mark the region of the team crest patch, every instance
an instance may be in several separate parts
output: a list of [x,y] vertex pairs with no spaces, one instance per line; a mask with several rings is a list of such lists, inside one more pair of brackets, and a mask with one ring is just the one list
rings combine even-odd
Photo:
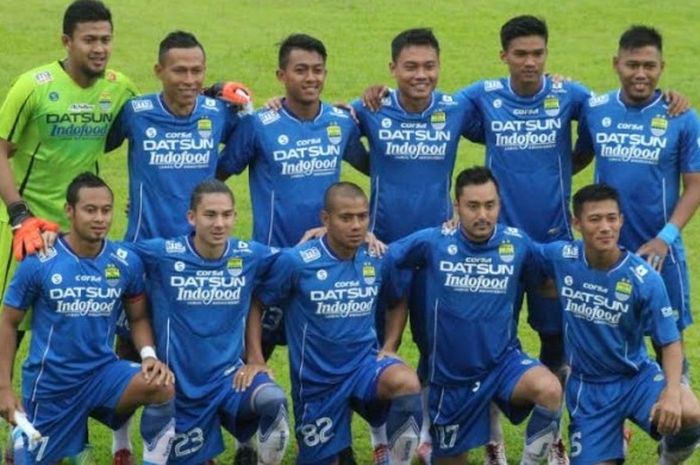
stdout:
[[376,279],[376,270],[374,266],[370,263],[365,263],[362,269],[362,273],[365,283],[370,285],[374,283]]
[[184,253],[186,252],[186,248],[184,244],[182,242],[170,240],[166,240],[165,243],[165,247],[166,253]]
[[307,263],[311,262],[320,258],[321,256],[320,250],[317,248],[313,247],[313,248],[302,250],[300,252],[301,257],[304,262]]
[[513,244],[509,241],[505,241],[500,244],[498,248],[498,254],[502,261],[509,263],[513,261],[515,254],[515,248]]
[[446,123],[446,115],[444,111],[435,111],[431,116],[430,120],[432,127],[436,130],[441,130],[445,127]]
[[118,283],[121,276],[119,268],[114,265],[110,263],[105,268],[104,274],[106,282],[111,286],[115,286]]
[[228,259],[226,267],[228,274],[232,276],[241,276],[243,269],[243,259],[239,257],[233,257]]
[[632,288],[633,290],[632,283],[628,280],[624,278],[617,282],[615,289],[615,296],[618,300],[623,301],[627,301],[632,293]]
[[559,99],[555,96],[549,96],[546,97],[543,104],[545,113],[549,116],[553,117],[558,115],[560,110],[560,104]]
[[53,77],[51,73],[48,71],[44,71],[37,73],[34,77],[35,81],[39,84],[45,84],[53,81]]
[[107,112],[111,110],[112,104],[112,100],[111,96],[109,92],[102,92],[99,98],[98,104],[100,108],[103,112]]
[[212,132],[212,121],[207,118],[203,118],[197,121],[197,130],[199,134],[202,138],[206,139],[210,137]]
[[339,125],[335,124],[330,124],[326,130],[329,141],[333,144],[340,144],[342,137],[342,131]]
[[662,136],[666,131],[668,127],[668,121],[662,116],[658,115],[651,119],[651,133],[655,136]]

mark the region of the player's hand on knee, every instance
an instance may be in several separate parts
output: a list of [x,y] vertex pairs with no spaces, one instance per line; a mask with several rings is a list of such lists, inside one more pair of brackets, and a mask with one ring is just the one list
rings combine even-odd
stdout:
[[15,411],[23,411],[22,405],[19,399],[15,394],[11,386],[0,387],[0,416],[13,425],[15,424],[14,419],[14,415]]
[[298,243],[301,244],[310,240],[323,237],[326,233],[326,227],[320,227],[312,228],[306,231]]
[[673,90],[667,90],[663,92],[665,102],[668,104],[667,112],[669,116],[673,117],[677,116],[686,112],[691,108],[691,104],[689,99],[685,96]]
[[141,365],[141,370],[147,384],[154,384],[160,386],[167,386],[174,384],[175,378],[173,373],[167,366],[156,358],[152,357],[149,357],[142,360]]
[[385,358],[391,358],[403,361],[403,359],[394,351],[384,348],[383,348],[378,352],[377,359],[377,360],[381,360]]
[[679,432],[681,427],[681,417],[682,411],[680,390],[670,390],[666,387],[662,392],[658,400],[653,406],[651,412],[651,421],[655,424],[658,431],[661,435],[675,434]]
[[385,85],[375,85],[367,88],[364,92],[361,98],[363,106],[367,107],[372,111],[378,111],[381,106],[381,101],[389,92],[389,87]]
[[274,96],[266,101],[263,106],[266,109],[277,111],[281,110],[283,107],[283,97],[279,96]]
[[641,246],[636,252],[638,256],[646,257],[647,261],[654,270],[660,271],[668,252],[668,245],[661,238],[654,238]]
[[368,231],[365,238],[365,242],[369,245],[368,246],[369,251],[379,257],[383,256],[387,252],[388,246],[377,238],[373,233]]
[[242,366],[235,372],[233,379],[233,386],[236,391],[244,391],[251,385],[256,375],[260,373],[267,373],[270,378],[273,378],[270,368],[265,364],[250,363]]

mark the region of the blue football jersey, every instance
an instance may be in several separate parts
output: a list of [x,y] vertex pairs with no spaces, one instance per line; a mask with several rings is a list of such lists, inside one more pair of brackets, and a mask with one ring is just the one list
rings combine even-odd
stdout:
[[431,329],[429,378],[431,382],[443,385],[459,385],[481,377],[499,363],[513,347],[514,329],[513,321],[515,300],[523,273],[537,264],[530,239],[519,229],[497,225],[492,237],[486,243],[478,244],[467,239],[461,229],[447,231],[437,228],[422,230],[390,245],[387,259],[393,266],[401,268],[420,268],[426,275],[426,296],[427,326]]
[[191,235],[172,239],[156,239],[131,244],[143,261],[149,283],[148,288],[158,355],[175,372],[177,393],[191,399],[204,398],[221,377],[229,375],[240,365],[244,343],[245,323],[250,307],[253,290],[272,253],[272,249],[257,243],[230,238],[220,259],[205,259],[195,251]]
[[144,292],[143,265],[137,256],[118,243],[105,241],[101,252],[94,258],[78,257],[61,236],[48,254],[31,255],[21,262],[8,288],[4,302],[7,306],[21,310],[33,308],[31,323],[31,341],[28,356],[23,366],[22,391],[24,398],[35,400],[69,393],[80,389],[85,380],[86,375],[117,359],[112,347],[117,316],[121,310],[123,299],[141,298]]
[[642,365],[650,362],[643,337],[648,334],[658,344],[662,346],[680,339],[672,309],[661,277],[641,258],[624,250],[619,262],[609,270],[600,270],[590,267],[586,259],[583,245],[580,241],[570,242],[557,242],[540,246],[546,268],[554,280],[564,314],[564,325],[565,351],[573,375],[589,381],[607,382],[639,372]]
[[339,180],[342,158],[353,160],[364,156],[365,150],[359,140],[359,130],[348,112],[322,103],[317,117],[308,121],[300,120],[284,107],[281,111],[264,110],[243,118],[227,144],[216,170],[224,175],[239,174],[248,166],[253,216],[253,239],[259,242],[279,247],[289,247],[297,243],[308,229],[320,226],[320,217],[325,189]]
[[370,201],[371,223],[370,228],[380,240],[389,243],[421,229],[439,225],[452,217],[451,180],[461,134],[477,142],[482,136],[482,130],[475,113],[475,107],[468,99],[456,98],[438,91],[433,92],[430,104],[422,113],[411,113],[404,110],[399,101],[398,91],[392,91],[382,102],[381,108],[375,112],[363,106],[360,100],[352,103],[360,123],[361,134],[369,141],[369,162],[371,181],[371,196]]
[[485,132],[486,156],[485,164],[491,169],[499,184],[501,200],[501,222],[522,229],[536,241],[541,242],[572,238],[569,223],[569,204],[571,193],[572,169],[572,120],[578,120],[583,106],[590,95],[587,89],[578,84],[570,82],[553,83],[549,77],[544,77],[541,90],[532,97],[521,97],[512,90],[509,78],[480,81],[459,92],[462,96],[471,100],[477,107],[482,119]]
[[680,182],[682,173],[700,172],[700,122],[696,113],[692,110],[673,118],[667,116],[667,105],[659,91],[652,102],[642,107],[629,106],[622,102],[619,91],[614,91],[590,99],[585,108],[581,124],[582,132],[577,150],[595,154],[596,166],[595,176],[596,182],[605,183],[617,189],[620,195],[622,212],[625,219],[619,242],[632,251],[657,235],[670,218],[675,208],[681,189]]
[[352,259],[344,260],[334,255],[323,238],[311,241],[281,252],[271,266],[262,286],[259,297],[266,306],[284,303],[285,332],[289,348],[290,370],[294,395],[312,395],[325,389],[331,384],[341,383],[360,366],[367,356],[377,352],[377,343],[374,325],[374,315],[377,297],[383,280],[383,259],[370,254],[365,246],[361,247]]
[[152,94],[132,99],[126,103],[110,130],[107,142],[107,151],[116,148],[127,138],[128,145],[129,200],[130,204],[125,240],[132,241],[161,237],[173,237],[187,233],[192,229],[185,218],[191,194],[197,184],[206,179],[214,178],[221,144],[228,139],[238,120],[237,114],[221,100],[199,96],[192,112],[186,116],[178,116],[171,113],[165,105],[160,94]]

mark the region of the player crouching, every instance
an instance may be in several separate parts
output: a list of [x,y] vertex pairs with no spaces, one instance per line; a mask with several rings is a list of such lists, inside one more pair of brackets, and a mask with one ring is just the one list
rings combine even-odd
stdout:
[[[24,410],[29,420],[42,435],[40,441],[25,439],[24,464],[52,464],[64,457],[77,454],[83,449],[89,416],[113,428],[120,426],[139,406],[145,406],[142,416],[144,447],[144,464],[165,464],[174,432],[173,410],[174,380],[172,372],[156,358],[144,294],[143,266],[138,256],[106,238],[112,221],[113,193],[103,180],[88,172],[75,178],[67,188],[65,211],[71,228],[48,252],[28,257],[19,266],[6,294],[0,330],[0,413],[6,420],[14,422],[15,412]],[[133,339],[142,356],[142,364],[119,361],[112,349],[116,315],[123,304],[129,317]],[[17,329],[30,306],[34,311],[31,322],[32,336],[28,357],[23,366],[21,403],[13,391],[10,376],[16,352]]]

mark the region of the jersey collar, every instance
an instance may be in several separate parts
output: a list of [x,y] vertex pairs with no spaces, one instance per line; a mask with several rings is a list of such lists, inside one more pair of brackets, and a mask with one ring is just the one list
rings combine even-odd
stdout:
[[400,102],[399,95],[399,90],[398,89],[391,91],[391,98],[394,105],[397,108],[405,115],[411,116],[419,116],[422,118],[431,111],[434,105],[435,101],[435,90],[431,92],[430,100],[429,104],[426,109],[421,112],[409,112],[403,108]]
[[93,257],[84,257],[80,256],[73,250],[65,239],[65,234],[63,234],[58,237],[57,242],[64,250],[67,253],[71,256],[77,261],[84,260],[94,260],[99,258],[104,252],[106,248],[107,240],[103,238],[101,248],[97,255]]
[[546,75],[542,74],[540,88],[534,95],[530,96],[522,96],[516,93],[512,87],[511,80],[510,76],[507,77],[507,88],[510,93],[517,98],[521,100],[527,101],[534,100],[544,93],[548,91],[548,84]]
[[663,97],[662,91],[655,90],[655,98],[653,98],[646,105],[640,106],[631,105],[624,102],[621,96],[622,92],[621,89],[618,89],[616,95],[616,99],[619,105],[620,105],[627,110],[635,110],[641,112],[643,112],[652,107],[656,105]]
[[615,264],[606,270],[602,270],[595,268],[591,267],[587,260],[585,251],[585,247],[581,241],[580,247],[582,251],[581,256],[584,263],[587,268],[608,274],[613,273],[619,269],[625,264],[628,259],[630,255],[628,251],[622,246],[618,246],[622,253]]
[[319,108],[318,112],[315,117],[311,120],[305,120],[301,119],[294,114],[289,108],[286,103],[286,99],[282,99],[282,108],[279,110],[291,119],[301,124],[311,122],[317,122],[321,117],[324,113],[325,109],[322,101],[319,102]]
[[473,241],[468,237],[464,231],[463,227],[460,222],[460,224],[458,227],[460,236],[462,240],[470,246],[478,248],[487,246],[493,239],[499,231],[499,226],[498,222],[494,227],[492,233],[486,241],[478,243]]
[[200,96],[196,97],[195,103],[191,111],[188,115],[177,115],[172,112],[166,104],[163,98],[163,94],[161,91],[157,96],[157,100],[163,111],[175,118],[185,119],[189,118],[196,113],[198,107],[200,102]]
[[191,253],[198,257],[200,259],[204,261],[211,262],[216,262],[220,260],[228,255],[231,244],[231,239],[227,240],[226,246],[222,254],[219,258],[213,259],[207,258],[200,255],[196,249],[193,242],[194,238],[194,231],[192,233],[186,236],[186,242],[187,246]]

